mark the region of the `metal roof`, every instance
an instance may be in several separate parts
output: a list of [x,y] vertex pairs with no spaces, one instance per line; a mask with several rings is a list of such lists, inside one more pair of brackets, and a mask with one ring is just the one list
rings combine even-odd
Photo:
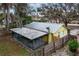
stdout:
[[44,22],[46,23],[42,22],[33,22],[30,24],[25,25],[25,27],[31,28],[43,31],[48,32],[47,27],[51,28],[50,29],[50,32],[53,33],[55,33],[59,28],[63,26],[63,24],[52,23],[48,23]]
[[23,28],[18,28],[10,29],[10,30],[19,34],[27,38],[32,40],[39,37],[44,35],[47,34],[47,33],[39,31],[33,29],[27,28],[21,27]]
[[32,40],[47,34],[48,32],[47,27],[49,27],[51,32],[51,33],[55,33],[63,24],[51,23],[37,22],[33,22],[30,24],[25,25],[25,27],[19,28],[15,28],[10,30],[13,31],[27,38]]

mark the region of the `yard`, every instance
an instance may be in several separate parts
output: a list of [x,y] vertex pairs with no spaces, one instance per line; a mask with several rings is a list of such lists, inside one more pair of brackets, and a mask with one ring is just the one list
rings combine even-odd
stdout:
[[[5,56],[23,56],[28,55],[28,53],[25,48],[24,48],[18,43],[12,39],[10,35],[3,35],[1,36],[0,34],[0,55]],[[1,35],[1,31],[0,33]]]

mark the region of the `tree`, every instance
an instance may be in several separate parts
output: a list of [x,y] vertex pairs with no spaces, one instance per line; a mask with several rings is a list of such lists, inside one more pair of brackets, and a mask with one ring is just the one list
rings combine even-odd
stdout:
[[8,3],[3,3],[1,4],[0,5],[0,9],[3,10],[4,15],[5,13],[5,17],[6,25],[5,23],[6,27],[7,31],[9,27],[9,23],[10,13],[10,8],[12,8],[12,4]]
[[43,4],[41,5],[42,13],[40,14],[44,15],[44,19],[45,17],[48,21],[52,22],[53,17],[54,19],[55,14],[54,10],[52,6],[52,4]]
[[63,7],[61,8],[59,8],[59,5],[60,5],[64,6],[62,4],[56,4],[50,3],[52,4],[42,4],[41,8],[42,10],[42,14],[45,16],[43,17],[48,19],[48,21],[52,22],[52,20],[55,20],[57,23],[57,20],[61,20],[63,11],[63,8],[66,9]]
[[29,9],[28,4],[24,3],[19,3],[21,4],[17,3],[19,4],[15,4],[15,15],[16,15],[18,20],[17,20],[19,23],[19,25],[17,26],[22,27],[23,25],[22,20],[24,16],[25,18],[27,14],[28,16]]
[[2,20],[5,18],[5,14],[1,13],[0,16],[0,24],[2,24]]
[[[28,4],[26,3],[17,3],[19,4],[13,3],[14,4],[10,3],[12,4],[8,3],[4,3],[0,4],[0,10],[4,11],[3,12],[3,14],[5,14],[4,20],[5,19],[6,20],[6,24],[5,24],[7,29],[9,29],[9,28],[11,24],[11,23],[8,22],[10,22],[9,19],[10,19],[12,23],[13,24],[16,20],[17,27],[22,27],[23,26],[22,21],[22,19],[28,15],[29,12],[30,14],[30,8]],[[13,10],[14,10],[13,13],[15,14],[10,13],[11,8]],[[26,20],[27,20],[27,19],[26,18]]]

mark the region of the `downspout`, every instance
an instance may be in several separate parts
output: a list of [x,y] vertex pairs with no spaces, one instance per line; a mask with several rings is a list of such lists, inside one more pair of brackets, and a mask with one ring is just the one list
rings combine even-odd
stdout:
[[51,43],[52,41],[52,35],[50,31],[50,29],[51,28],[47,27],[48,33],[48,43]]

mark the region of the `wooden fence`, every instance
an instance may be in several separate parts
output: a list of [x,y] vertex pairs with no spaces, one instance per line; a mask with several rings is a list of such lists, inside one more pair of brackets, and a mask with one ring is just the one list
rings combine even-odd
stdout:
[[65,37],[60,39],[57,39],[54,43],[55,43],[55,47],[54,47],[53,42],[45,46],[44,51],[44,55],[49,55],[54,52],[56,51],[54,50],[56,50],[64,46],[64,45],[68,40],[68,36]]

